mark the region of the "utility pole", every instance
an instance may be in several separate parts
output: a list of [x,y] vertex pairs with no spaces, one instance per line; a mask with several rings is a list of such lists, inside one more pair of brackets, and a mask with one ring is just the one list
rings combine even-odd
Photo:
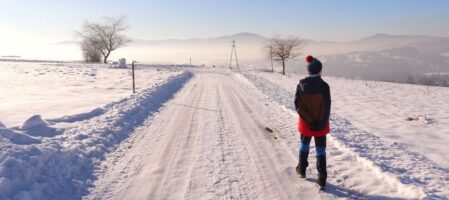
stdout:
[[232,59],[234,48],[234,41],[232,41],[233,43],[233,45],[231,49],[230,62],[229,67],[232,71]]
[[192,61],[190,56],[190,65],[192,65]]
[[232,71],[232,60],[233,54],[235,55],[235,59],[237,67],[238,71],[239,70],[239,66],[237,56],[235,43],[235,39],[234,41],[233,39],[232,44],[231,52],[230,61],[229,67]]
[[271,66],[272,72],[274,72],[273,63],[273,48],[271,40],[270,42],[270,54]]
[[136,61],[132,61],[132,78],[133,90],[133,94],[135,94],[135,64],[133,64],[137,62]]

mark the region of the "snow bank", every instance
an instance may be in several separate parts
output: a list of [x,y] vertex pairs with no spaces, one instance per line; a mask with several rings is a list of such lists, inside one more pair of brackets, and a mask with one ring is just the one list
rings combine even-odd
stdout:
[[[43,132],[44,128],[52,128],[49,123],[37,115],[30,118],[20,128],[24,133],[2,127],[0,129],[0,199],[79,199],[87,193],[87,188],[92,186],[92,173],[99,161],[103,160],[106,153],[114,150],[119,143],[129,136],[137,126],[160,109],[164,102],[170,99],[193,75],[189,72],[184,72],[177,75],[172,76],[150,88],[117,102],[105,106],[103,110],[94,110],[88,114],[71,116],[54,120],[62,122],[83,119],[88,119],[80,122],[80,126],[62,132],[58,134]],[[40,140],[26,134],[39,136]]]
[[21,127],[21,129],[25,130],[29,130],[38,127],[48,126],[48,124],[45,120],[44,121],[40,115],[34,115],[25,121]]
[[37,136],[46,137],[52,137],[56,135],[62,133],[56,129],[49,126],[50,124],[46,121],[42,119],[41,115],[33,115],[33,116],[26,120],[20,128],[21,130],[26,131],[27,134],[32,136],[39,137]]
[[0,136],[6,139],[8,139],[11,143],[19,145],[34,144],[40,143],[41,142],[40,140],[25,134],[20,132],[9,129],[2,127],[0,127]]
[[[100,115],[104,113],[107,110],[104,108],[96,108],[91,111],[84,113],[76,114],[72,115],[68,115],[58,118],[52,119],[48,119],[47,121],[55,123],[65,122],[68,123],[72,123],[74,122],[86,120]],[[113,103],[109,104],[106,106],[104,107],[108,107],[111,105],[115,103],[114,101]]]

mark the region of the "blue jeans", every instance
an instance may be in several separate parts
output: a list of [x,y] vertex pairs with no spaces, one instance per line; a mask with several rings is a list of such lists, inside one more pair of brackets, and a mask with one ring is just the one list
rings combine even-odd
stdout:
[[[326,135],[322,136],[316,136],[314,137],[316,149],[317,163],[317,169],[321,177],[322,176],[327,176],[326,161]],[[305,169],[308,165],[308,158],[310,146],[310,143],[312,138],[311,136],[307,136],[301,135],[301,142],[299,154],[299,167]]]

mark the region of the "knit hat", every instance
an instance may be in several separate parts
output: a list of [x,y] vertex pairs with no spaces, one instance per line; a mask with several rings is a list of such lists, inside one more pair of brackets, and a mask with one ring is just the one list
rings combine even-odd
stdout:
[[307,68],[309,74],[317,74],[321,72],[322,68],[322,64],[318,59],[314,58],[311,56],[307,56],[306,59],[308,63]]

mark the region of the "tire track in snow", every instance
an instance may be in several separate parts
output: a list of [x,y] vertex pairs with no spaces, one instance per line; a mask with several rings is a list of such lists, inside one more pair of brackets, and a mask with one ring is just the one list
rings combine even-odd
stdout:
[[[97,182],[90,196],[85,197],[85,199],[145,199],[153,194],[147,194],[150,190],[161,197],[173,194],[183,194],[179,192],[172,193],[178,188],[183,192],[183,175],[170,180],[170,175],[188,174],[189,167],[178,167],[178,169],[172,169],[180,165],[184,166],[189,165],[188,158],[182,158],[180,154],[185,152],[178,149],[185,148],[185,145],[189,145],[189,149],[194,149],[194,143],[197,138],[193,135],[189,135],[199,132],[194,130],[196,124],[183,123],[187,126],[185,127],[176,122],[185,122],[200,121],[195,119],[197,115],[193,109],[183,106],[166,106],[153,118],[149,118],[142,126],[137,128],[130,138],[122,144],[118,150],[109,155],[101,173],[104,173]],[[197,99],[200,95],[190,98],[190,93],[198,92],[197,79],[195,76],[175,97],[166,104],[170,105],[176,99],[184,99],[185,102],[194,104]],[[176,161],[171,161],[161,156],[164,150]],[[172,168],[163,169],[161,166],[168,166],[172,163]],[[186,113],[186,116],[179,115],[180,111]],[[159,181],[165,178],[165,184]],[[170,143],[177,148],[170,148]],[[170,141],[172,137],[176,138]],[[130,192],[130,188],[134,190]],[[184,133],[187,131],[191,133]]]
[[[248,155],[241,146],[243,146],[229,126],[226,122],[226,116],[224,116],[223,91],[226,90],[217,79],[207,85],[211,86],[210,91],[214,91],[213,95],[209,95],[209,102],[213,102],[213,106],[219,109],[215,112],[210,112],[208,116],[204,116],[210,126],[206,126],[205,132],[202,139],[208,141],[208,145],[204,147],[201,151],[206,153],[201,154],[197,163],[193,170],[191,178],[187,192],[186,199],[258,199],[258,194],[254,192],[254,187],[249,183],[254,183],[250,176],[251,174],[246,165],[248,159]],[[227,77],[220,75],[220,79],[226,79]]]
[[[122,195],[120,199],[178,199],[183,198],[183,193],[188,175],[191,169],[191,159],[194,154],[198,139],[197,135],[200,128],[198,123],[199,119],[198,109],[194,109],[187,107],[177,106],[174,116],[164,116],[174,118],[169,121],[166,126],[161,126],[160,129],[153,130],[149,129],[149,132],[164,132],[167,136],[154,147],[156,150],[153,155],[146,158],[144,166],[137,176]],[[196,87],[188,94],[198,94],[189,99],[190,95],[184,96],[189,100],[184,102],[188,105],[197,105],[204,92],[202,87]]]

